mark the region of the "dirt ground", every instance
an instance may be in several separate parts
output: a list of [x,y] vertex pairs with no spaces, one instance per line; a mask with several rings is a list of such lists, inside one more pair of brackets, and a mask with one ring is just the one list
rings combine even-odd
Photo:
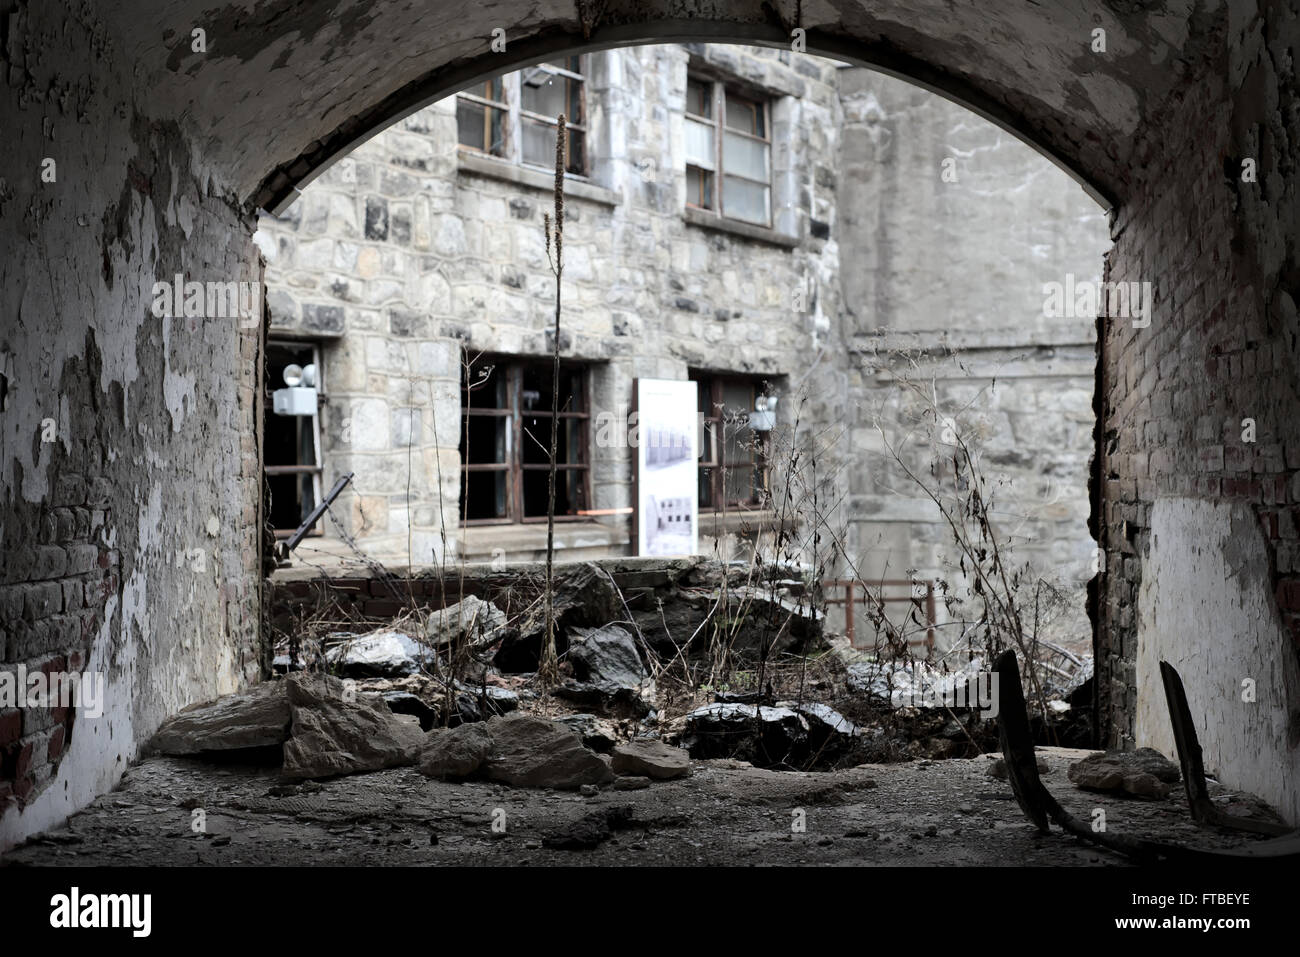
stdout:
[[[211,765],[194,760],[152,757],[129,770],[118,788],[66,823],[5,855],[5,865],[237,865],[633,865],[976,865],[1117,866],[1126,859],[1060,833],[1042,837],[1024,820],[1007,783],[986,774],[992,755],[967,760],[919,761],[819,773],[773,772],[726,760],[693,762],[692,776],[635,790],[606,789],[591,797],[568,792],[514,789],[486,782],[440,783],[405,768],[303,784],[285,784],[274,769]],[[1078,790],[1065,779],[1068,765],[1091,752],[1040,747],[1049,769],[1042,779],[1068,811],[1088,821],[1102,807],[1110,832],[1223,848],[1253,840],[1247,835],[1199,828],[1191,821],[1181,786],[1165,800],[1118,798]],[[588,815],[623,807],[631,819],[593,849],[571,850],[549,846],[547,839]],[[1211,795],[1229,795],[1211,783]]]

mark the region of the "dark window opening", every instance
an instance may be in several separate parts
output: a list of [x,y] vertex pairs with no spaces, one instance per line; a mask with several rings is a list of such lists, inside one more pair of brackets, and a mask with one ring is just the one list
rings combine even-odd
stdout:
[[540,521],[546,518],[550,444],[554,432],[556,443],[555,517],[567,520],[582,519],[581,512],[589,508],[588,415],[587,370],[580,364],[564,363],[560,370],[558,415],[553,418],[550,411],[554,379],[551,360],[523,360],[481,357],[464,365],[461,390],[462,420],[460,451],[462,464],[461,517],[466,524]]
[[[264,397],[264,471],[270,494],[269,520],[278,537],[286,537],[298,528],[320,499],[322,470],[319,449],[318,416],[291,416],[274,414],[271,393],[286,386],[284,371],[290,365],[320,367],[317,347],[311,343],[268,342],[266,349],[266,393]],[[319,523],[309,534],[323,534]]]
[[768,433],[754,431],[748,424],[749,414],[755,407],[755,400],[765,393],[763,379],[755,377],[718,375],[692,372],[691,377],[697,383],[700,420],[699,491],[699,509],[720,510],[733,507],[758,507],[766,504],[769,491],[770,462]]

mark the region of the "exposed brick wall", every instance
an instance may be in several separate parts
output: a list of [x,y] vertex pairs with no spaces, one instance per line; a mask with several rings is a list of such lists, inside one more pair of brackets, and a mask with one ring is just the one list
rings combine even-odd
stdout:
[[[1154,282],[1155,304],[1149,328],[1136,328],[1126,319],[1105,319],[1101,383],[1101,457],[1094,478],[1101,481],[1105,499],[1100,518],[1107,560],[1098,637],[1099,697],[1109,744],[1133,745],[1137,710],[1138,607],[1144,568],[1153,547],[1152,503],[1170,497],[1249,506],[1256,516],[1271,559],[1271,588],[1283,631],[1277,638],[1300,649],[1300,408],[1296,302],[1300,295],[1300,202],[1296,199],[1294,143],[1300,142],[1300,107],[1293,58],[1300,36],[1296,13],[1282,3],[1265,4],[1269,29],[1255,18],[1230,25],[1226,13],[1215,26],[1223,56],[1206,71],[1211,80],[1181,89],[1161,125],[1149,127],[1136,152],[1131,198],[1112,220],[1113,251],[1108,260],[1107,280]],[[1224,581],[1220,602],[1236,602],[1249,582]],[[1244,159],[1256,161],[1257,182],[1242,181]],[[1255,420],[1255,442],[1243,441],[1244,419]],[[1225,633],[1211,640],[1231,642],[1242,637]],[[1281,747],[1284,742],[1260,741],[1261,748]],[[1207,640],[1190,634],[1176,640]],[[1295,709],[1295,701],[1272,704]]]
[[[49,500],[28,509],[31,526],[39,531],[34,539],[8,553],[0,567],[0,665],[15,672],[20,664],[28,672],[80,672],[87,663],[92,639],[102,626],[107,598],[117,592],[120,582],[118,553],[104,541],[104,532],[111,524],[111,487],[104,478],[67,473],[58,476]],[[58,707],[0,710],[0,809],[11,802],[23,803],[50,779],[74,734],[75,709]]]

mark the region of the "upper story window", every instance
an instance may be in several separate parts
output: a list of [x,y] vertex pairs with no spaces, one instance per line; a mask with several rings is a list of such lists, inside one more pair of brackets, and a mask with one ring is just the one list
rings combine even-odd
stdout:
[[587,120],[583,56],[570,56],[485,81],[459,94],[457,101],[458,139],[462,147],[518,163],[552,170],[554,165],[556,127],[559,115],[565,114],[565,171],[571,175],[587,176]]
[[771,224],[770,103],[744,94],[719,81],[693,77],[688,79],[686,107],[686,155],[687,203],[697,208],[712,211],[721,216],[763,226]]

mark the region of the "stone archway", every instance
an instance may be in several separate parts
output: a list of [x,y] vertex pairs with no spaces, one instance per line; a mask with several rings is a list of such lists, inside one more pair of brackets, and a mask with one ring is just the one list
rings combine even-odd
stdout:
[[[1109,279],[1157,283],[1150,326],[1101,321],[1093,528],[1108,557],[1096,596],[1101,700],[1118,742],[1144,741],[1139,645],[1179,662],[1220,636],[1162,634],[1160,608],[1236,602],[1241,582],[1179,571],[1168,550],[1211,548],[1262,597],[1232,670],[1187,676],[1188,693],[1220,722],[1219,753],[1206,757],[1228,783],[1255,788],[1295,817],[1300,810],[1295,644],[1300,631],[1300,559],[1294,555],[1300,457],[1296,296],[1300,296],[1297,85],[1293,63],[1300,23],[1286,2],[1127,9],[1091,1],[1066,9],[1010,3],[713,3],[613,0],[595,17],[586,4],[503,2],[462,8],[369,0],[264,0],[212,8],[194,0],[153,5],[10,2],[4,50],[7,84],[0,107],[13,161],[0,192],[4,245],[0,340],[3,513],[3,662],[87,667],[108,674],[110,706],[103,718],[71,729],[40,718],[0,714],[0,797],[18,799],[0,819],[0,844],[45,827],[108,788],[163,716],[249,679],[258,671],[258,381],[262,337],[229,323],[150,315],[150,290],[162,277],[247,282],[261,275],[252,236],[255,207],[274,205],[366,133],[473,78],[565,49],[655,41],[732,40],[782,45],[803,28],[808,50],[875,65],[951,96],[1037,145],[1114,204]],[[1223,699],[1223,683],[1258,674],[1267,721]],[[1233,535],[1203,543],[1207,508]],[[1243,445],[1243,418],[1254,419],[1260,440]],[[493,30],[503,31],[507,53],[492,52]],[[1144,580],[1144,565],[1175,570]]]

